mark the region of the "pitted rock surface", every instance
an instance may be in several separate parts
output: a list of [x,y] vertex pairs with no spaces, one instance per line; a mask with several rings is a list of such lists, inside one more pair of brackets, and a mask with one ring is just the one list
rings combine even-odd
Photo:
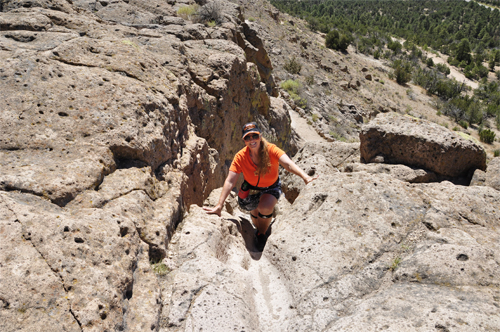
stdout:
[[466,139],[454,132],[428,121],[407,116],[402,116],[395,113],[380,114],[373,120],[362,128],[360,135],[361,144],[360,148],[362,161],[368,163],[381,156],[386,164],[400,164],[429,170],[443,176],[454,177],[467,176],[469,172],[477,169],[486,170],[486,154],[483,148],[471,140]]
[[[248,214],[238,210],[234,191],[227,200],[222,218],[207,215],[198,205],[216,203],[232,157],[241,147],[241,125],[256,120],[266,136],[292,156],[299,146],[290,125],[289,107],[277,92],[265,43],[266,31],[253,22],[245,22],[239,5],[222,1],[225,23],[211,27],[176,16],[178,8],[195,3],[189,0],[177,1],[7,0],[1,2],[0,23],[0,251],[0,331],[214,331],[360,331],[382,329],[393,331],[491,331],[500,326],[499,255],[500,193],[490,186],[457,187],[451,183],[413,184],[406,182],[415,175],[397,165],[376,164],[377,169],[361,168],[359,143],[305,143],[294,160],[309,174],[320,177],[306,187],[298,176],[282,173],[284,197],[279,201],[270,237],[263,253],[255,251],[253,227]],[[495,174],[495,163],[490,163],[486,174]],[[405,149],[412,149],[412,139],[407,139]],[[360,167],[346,174],[350,166]]]
[[241,127],[245,122],[258,121],[268,138],[288,151],[296,152],[295,142],[286,139],[291,130],[286,104],[267,93],[273,78],[269,69],[264,80],[259,74],[258,63],[266,53],[257,31],[251,36],[260,57],[248,59],[242,45],[248,42],[242,28],[240,7],[231,3],[223,3],[225,22],[213,28],[177,17],[177,8],[195,2],[152,1],[63,1],[57,0],[7,1],[0,6],[0,238],[0,331],[37,331],[41,328],[56,331],[159,331],[167,296],[158,279],[169,271],[163,263],[173,255],[168,246],[184,214],[192,203],[201,204],[213,189],[221,186],[232,158],[241,147]]

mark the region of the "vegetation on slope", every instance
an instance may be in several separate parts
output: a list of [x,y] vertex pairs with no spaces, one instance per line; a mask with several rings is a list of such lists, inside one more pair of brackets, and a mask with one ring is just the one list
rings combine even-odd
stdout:
[[[289,1],[272,0],[271,2],[280,10],[307,20],[310,28],[327,34],[325,46],[345,52],[350,43],[360,52],[378,58],[384,58],[391,62],[394,70],[391,77],[402,85],[411,81],[425,88],[428,93],[439,97],[440,101],[438,111],[449,116],[459,123],[474,126],[481,132],[490,124],[489,118],[500,130],[500,88],[498,82],[488,82],[487,77],[489,72],[494,70],[500,63],[500,11],[484,7],[474,2],[426,0],[422,1],[402,0],[381,0],[365,1],[361,0]],[[442,64],[435,65],[432,59],[426,57],[422,51],[430,51],[430,47],[448,55],[449,65],[461,68],[467,78],[480,80],[479,88],[471,95],[465,85],[447,77],[450,72],[449,66]],[[499,71],[496,78],[500,79]]]

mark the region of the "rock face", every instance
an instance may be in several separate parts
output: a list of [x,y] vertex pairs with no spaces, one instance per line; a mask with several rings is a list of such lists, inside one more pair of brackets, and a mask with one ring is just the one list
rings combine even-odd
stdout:
[[401,116],[394,113],[380,114],[369,123],[365,125],[360,133],[361,144],[360,149],[362,161],[369,163],[378,157],[382,157],[385,163],[392,164],[401,164],[429,170],[443,176],[450,177],[467,176],[469,172],[477,169],[486,170],[486,154],[483,148],[471,140],[467,140],[455,133],[433,123],[407,116]]
[[[156,25],[146,20],[136,27],[117,11],[117,20],[106,20],[100,13],[111,6],[135,7],[134,12],[165,16],[176,12],[168,5],[148,7],[141,2],[117,2],[103,7],[94,15],[77,8],[99,4],[93,2],[78,2],[66,11],[52,5],[31,3],[23,8],[21,3],[5,2],[0,18],[2,29],[0,35],[2,67],[0,95],[3,99],[0,129],[0,189],[19,190],[46,197],[62,207],[84,190],[97,188],[105,176],[123,167],[149,167],[164,180],[171,172],[194,174],[188,164],[204,160],[213,160],[195,173],[199,184],[197,191],[187,194],[184,204],[201,203],[212,189],[220,185],[234,154],[241,148],[240,129],[245,122],[255,120],[265,128],[270,138],[292,154],[297,148],[286,139],[284,133],[290,133],[290,120],[279,101],[272,107],[267,87],[273,79],[269,70],[265,77],[259,75],[261,63],[248,62],[246,52],[237,44],[246,42],[244,31],[248,31],[251,41],[259,47],[257,61],[266,56],[257,31],[248,27],[240,28],[238,15],[230,16],[227,22],[215,28],[207,28],[203,25]],[[230,14],[238,9],[234,4],[228,4]]]
[[[214,27],[176,17],[177,8],[195,3],[191,1],[66,1],[56,0],[12,1],[0,2],[0,176],[0,331],[36,331],[41,326],[50,331],[159,331],[161,314],[167,295],[157,279],[167,271],[163,262],[171,254],[167,249],[176,227],[191,204],[201,204],[213,189],[221,186],[233,156],[242,147],[241,126],[248,121],[258,121],[268,138],[292,155],[297,149],[294,141],[287,140],[291,130],[286,104],[276,96],[270,64],[257,24],[244,24],[239,6],[221,1],[224,22]],[[252,46],[251,58],[244,45]]]

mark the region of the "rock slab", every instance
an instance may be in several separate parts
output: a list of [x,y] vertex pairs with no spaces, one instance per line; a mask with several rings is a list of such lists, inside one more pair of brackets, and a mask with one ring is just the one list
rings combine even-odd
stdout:
[[430,170],[442,176],[453,177],[467,176],[469,172],[477,169],[486,170],[486,153],[480,145],[440,126],[428,121],[407,116],[402,116],[394,113],[378,114],[375,119],[363,127],[360,133],[360,143],[361,161],[368,163],[373,161],[378,157],[382,157],[385,163],[405,165]]

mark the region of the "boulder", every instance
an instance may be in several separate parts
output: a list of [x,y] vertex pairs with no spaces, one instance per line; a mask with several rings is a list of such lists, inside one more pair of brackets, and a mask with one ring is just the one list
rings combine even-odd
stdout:
[[378,156],[383,156],[385,163],[396,164],[403,164],[408,166],[426,169],[443,176],[454,177],[466,176],[476,169],[486,170],[486,153],[480,145],[440,126],[428,121],[407,116],[403,116],[393,113],[387,114],[380,114],[368,124],[363,126],[360,136],[360,149],[362,161],[368,163]]
[[500,190],[500,158],[496,157],[491,160],[488,164],[485,172],[479,169],[476,170],[471,181],[471,185],[482,186],[489,186],[497,190]]

